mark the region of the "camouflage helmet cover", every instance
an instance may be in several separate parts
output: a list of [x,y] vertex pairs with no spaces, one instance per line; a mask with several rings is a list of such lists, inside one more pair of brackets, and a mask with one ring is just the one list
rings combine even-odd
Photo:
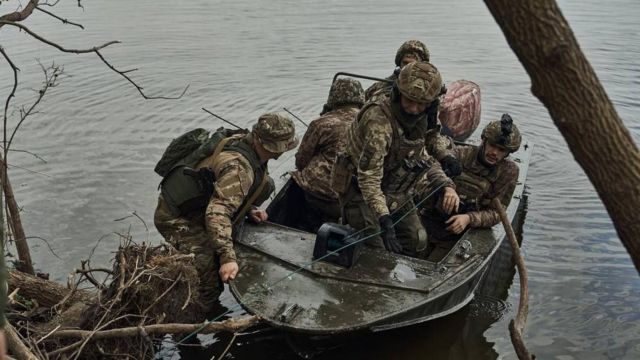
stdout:
[[332,109],[345,105],[355,105],[359,107],[363,105],[365,100],[363,87],[359,81],[347,78],[338,78],[331,86],[326,105]]
[[260,116],[257,122],[253,127],[252,132],[258,139],[266,150],[275,153],[282,153],[296,147],[299,141],[295,133],[295,127],[293,121],[288,117],[275,113],[267,113]]
[[491,144],[505,149],[510,152],[514,152],[518,150],[521,144],[522,138],[518,128],[513,122],[512,117],[508,114],[503,114],[500,121],[492,121],[484,128],[481,136],[482,140],[486,140]]
[[428,50],[425,44],[420,41],[416,40],[409,40],[404,42],[397,51],[395,58],[395,62],[396,66],[401,66],[401,61],[404,56],[409,55],[416,57],[417,61],[421,61],[428,62],[430,59],[430,55]]
[[426,62],[414,62],[403,67],[398,76],[396,84],[399,91],[402,95],[413,101],[419,102],[430,103],[436,99],[442,92],[442,88],[443,84],[441,76],[439,72],[435,66]]

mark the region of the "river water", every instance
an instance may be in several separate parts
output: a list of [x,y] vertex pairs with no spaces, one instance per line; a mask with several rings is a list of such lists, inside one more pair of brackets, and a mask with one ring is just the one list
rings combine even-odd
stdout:
[[[224,125],[201,110],[203,106],[245,127],[264,112],[288,108],[308,121],[319,114],[333,75],[340,70],[384,77],[392,71],[396,48],[410,37],[425,41],[446,82],[466,78],[480,84],[482,91],[482,125],[508,111],[535,147],[528,177],[528,210],[522,233],[529,276],[530,306],[525,338],[530,350],[541,359],[640,359],[640,279],[594,190],[543,107],[530,92],[530,81],[482,1],[419,2],[415,1],[263,1],[189,1],[143,0],[84,2],[84,12],[75,1],[63,1],[52,9],[59,15],[86,25],[85,30],[65,25],[37,10],[24,24],[36,32],[68,48],[87,48],[112,40],[123,41],[101,51],[119,69],[140,68],[130,75],[151,95],[177,96],[187,84],[188,92],[180,100],[144,100],[131,85],[105,67],[95,55],[63,54],[8,26],[0,29],[0,43],[19,68],[20,87],[13,105],[31,105],[43,78],[38,63],[63,65],[66,76],[46,96],[39,108],[42,112],[26,119],[19,131],[12,147],[39,155],[44,161],[24,152],[9,153],[10,175],[28,236],[46,238],[58,258],[37,238],[29,240],[35,265],[62,282],[99,241],[91,260],[94,266],[107,265],[119,243],[116,233],[130,232],[136,240],[160,241],[152,225],[159,178],[151,170],[171,138],[193,127],[213,128]],[[451,316],[420,326],[359,339],[351,345],[319,354],[320,358],[449,359],[515,359],[506,328],[516,309],[519,283],[508,256],[471,305]],[[640,142],[640,96],[640,3],[636,0],[567,0],[559,2],[583,49],[636,142]],[[239,337],[227,355],[237,359],[296,358],[281,335],[267,330],[263,335]],[[12,72],[3,59],[0,63],[0,92],[3,103],[12,86]],[[203,338],[212,346],[202,359],[221,353],[229,337]],[[271,164],[272,174],[279,175],[294,167],[290,154]],[[16,0],[1,3],[0,14],[12,11],[18,4]],[[236,304],[227,291],[221,301],[230,308]],[[15,111],[7,128],[14,129],[19,114]],[[147,232],[134,212],[152,228]]]

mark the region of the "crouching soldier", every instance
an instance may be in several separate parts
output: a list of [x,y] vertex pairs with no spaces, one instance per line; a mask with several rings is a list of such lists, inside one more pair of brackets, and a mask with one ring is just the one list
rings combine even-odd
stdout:
[[[414,62],[405,66],[400,73],[391,96],[365,105],[348,131],[346,151],[344,155],[337,158],[332,177],[334,188],[339,196],[344,221],[357,230],[364,230],[364,235],[370,237],[369,245],[384,246],[389,251],[415,256],[426,247],[426,234],[415,208],[412,198],[416,182],[433,162],[425,150],[424,132],[427,125],[427,110],[440,94],[442,82],[439,72],[433,65],[425,62]],[[440,176],[446,177],[440,170]]]
[[293,181],[304,191],[305,206],[305,215],[304,228],[315,233],[323,222],[338,222],[340,215],[340,209],[337,196],[331,187],[330,176],[335,160],[336,154],[344,151],[346,142],[346,134],[350,126],[364,102],[364,92],[360,83],[354,79],[341,79],[336,80],[331,86],[327,101],[319,118],[312,121],[302,140],[295,157],[297,170],[292,173]]
[[[429,234],[430,242],[427,251],[430,260],[438,261],[447,253],[462,233],[469,228],[491,227],[500,222],[499,212],[489,206],[493,198],[498,198],[505,208],[509,205],[518,177],[519,170],[515,162],[508,158],[509,154],[518,150],[521,143],[520,132],[508,114],[504,114],[500,121],[493,121],[484,128],[481,137],[483,143],[479,146],[459,146],[454,149],[455,156],[460,160],[463,168],[462,174],[454,179],[455,189],[445,187],[440,196],[433,201],[427,200],[422,204],[421,215],[423,223]],[[434,185],[420,182],[417,187],[418,198],[431,192]]]
[[[204,305],[210,308],[214,305],[223,289],[222,283],[234,279],[239,271],[232,240],[236,229],[240,226],[246,216],[255,223],[267,220],[266,211],[255,208],[274,191],[273,181],[268,175],[267,163],[269,159],[276,159],[283,153],[297,146],[294,125],[289,118],[277,114],[269,113],[261,116],[251,131],[233,131],[222,129],[216,132],[195,151],[181,161],[163,178],[157,207],[154,218],[155,226],[165,239],[181,252],[194,254],[200,283],[200,294]],[[179,164],[192,164],[186,167]]]

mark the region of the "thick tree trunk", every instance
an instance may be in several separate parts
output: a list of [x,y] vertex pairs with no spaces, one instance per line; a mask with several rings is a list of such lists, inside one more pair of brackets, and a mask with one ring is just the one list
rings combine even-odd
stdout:
[[[37,301],[40,306],[47,307],[51,307],[57,304],[67,297],[71,290],[62,285],[55,282],[46,280],[18,271],[9,272],[7,281],[9,288],[9,292],[13,291],[15,288],[19,288],[19,294],[23,297],[30,300],[33,299]],[[79,302],[90,304],[96,301],[95,295],[85,290],[77,290],[68,301],[68,304]]]
[[25,233],[21,223],[20,212],[16,201],[13,192],[6,170],[6,165],[1,154],[0,156],[0,163],[1,171],[3,172],[1,181],[3,185],[4,195],[6,200],[6,204],[9,212],[6,220],[12,229],[17,252],[20,263],[17,267],[19,270],[31,274],[35,274]]
[[532,83],[532,92],[547,108],[554,122],[567,142],[572,153],[593,184],[612,219],[620,239],[631,256],[636,268],[640,273],[640,222],[637,215],[640,208],[640,151],[622,122],[591,66],[582,52],[570,27],[554,0],[484,0],[487,6],[502,30],[510,46],[530,76]]

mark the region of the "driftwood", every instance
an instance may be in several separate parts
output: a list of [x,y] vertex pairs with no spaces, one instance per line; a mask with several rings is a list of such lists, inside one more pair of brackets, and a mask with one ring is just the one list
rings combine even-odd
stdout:
[[8,349],[10,349],[15,356],[19,360],[40,360],[31,351],[22,341],[22,340],[11,324],[6,323],[4,328],[5,332]]
[[[72,290],[58,283],[42,279],[36,276],[27,274],[23,272],[14,270],[9,272],[8,280],[9,292],[11,292],[17,288],[20,295],[27,299],[35,299],[39,305],[45,307],[53,307],[71,294]],[[83,290],[77,290],[71,295],[70,302],[75,302],[79,301],[87,303],[93,303],[96,299],[96,294]]]
[[57,338],[83,338],[88,336],[92,336],[94,340],[111,338],[143,336],[154,334],[179,334],[196,332],[205,334],[210,333],[214,333],[222,331],[235,332],[241,331],[256,324],[260,319],[256,316],[251,316],[247,315],[239,318],[234,318],[219,322],[214,322],[199,324],[189,324],[169,323],[135,327],[119,328],[94,332],[85,330],[62,330],[52,333],[50,337]]
[[517,355],[520,360],[529,360],[536,359],[534,355],[530,354],[525,344],[522,336],[523,334],[528,312],[528,282],[527,273],[523,258],[521,254],[517,239],[512,227],[509,219],[499,199],[495,197],[492,201],[492,206],[498,211],[510,244],[513,250],[513,254],[519,274],[520,282],[520,296],[516,318],[511,320],[509,326],[511,340]]
[[[10,273],[9,280],[11,295],[7,319],[16,328],[13,345],[9,347],[19,359],[92,359],[112,357],[121,358],[153,359],[166,334],[184,335],[198,332],[209,333],[221,331],[238,332],[259,322],[257,317],[249,316],[213,323],[201,322],[205,317],[205,309],[201,304],[198,291],[198,279],[193,256],[180,253],[168,245],[151,247],[144,244],[136,246],[126,234],[116,255],[112,269],[91,269],[86,261],[72,274],[73,281],[69,288],[51,281],[15,271]],[[105,281],[101,283],[91,276],[96,270],[107,274]],[[93,286],[93,291],[79,290],[81,284]],[[27,349],[34,357],[17,356]]]

